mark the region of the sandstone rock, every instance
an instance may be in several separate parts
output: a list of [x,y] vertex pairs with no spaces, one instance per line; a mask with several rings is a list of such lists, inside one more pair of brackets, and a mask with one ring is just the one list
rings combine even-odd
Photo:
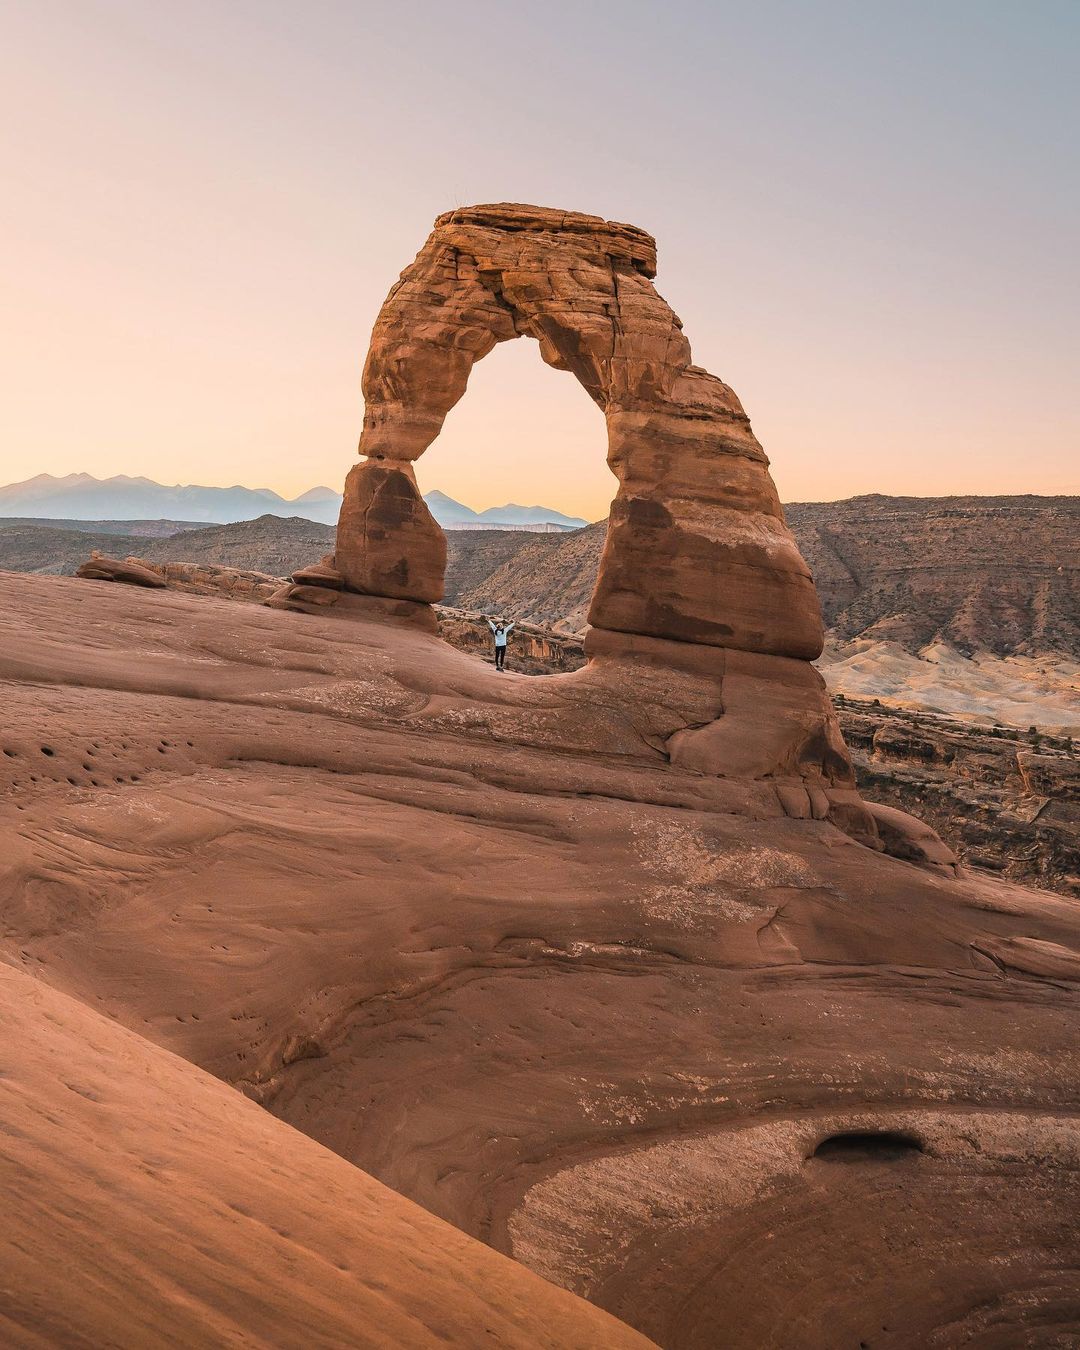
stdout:
[[292,581],[299,585],[311,585],[340,590],[344,585],[344,579],[335,566],[334,555],[326,555],[318,562],[293,571],[291,575]]
[[1060,754],[1052,756],[1030,751],[1021,751],[1016,754],[1017,770],[1026,792],[1034,795],[1047,794],[1060,801],[1080,801],[1080,763],[1074,758],[1064,761]]
[[785,814],[790,818],[798,820],[803,820],[811,818],[811,802],[809,794],[806,788],[800,785],[785,783],[778,783],[775,790]]
[[961,723],[955,719],[890,709],[847,698],[839,711],[839,720],[852,753],[860,789],[871,798],[915,815],[932,826],[966,867],[979,867],[1072,896],[1080,895],[1080,771],[1071,738],[1044,736],[1039,753],[1029,749],[1026,732]]
[[321,585],[301,584],[286,582],[274,591],[265,602],[268,608],[291,610],[295,612],[312,612],[316,610],[323,610],[337,604],[341,598],[339,592]]
[[[20,1200],[0,1230],[0,1283],[17,1310],[42,1317],[46,1344],[124,1342],[140,1309],[152,1341],[164,1315],[183,1344],[348,1344],[359,1336],[411,1345],[472,1344],[479,1325],[505,1345],[603,1346],[604,1321],[572,1323],[567,1299],[478,1253],[437,1224],[407,1211],[405,1198],[621,1317],[665,1347],[833,1347],[1071,1344],[1077,1331],[1076,1219],[1080,1206],[1076,903],[965,870],[958,876],[883,857],[872,816],[853,788],[825,785],[820,748],[803,773],[740,779],[687,770],[664,753],[673,733],[752,714],[737,653],[676,643],[600,651],[583,670],[551,679],[510,678],[412,626],[338,618],[340,605],[402,604],[342,592],[325,613],[303,616],[187,595],[0,574],[0,674],[6,716],[0,752],[0,960],[8,987],[0,1118]],[[788,728],[779,759],[799,764],[798,719],[784,701],[805,687],[781,657],[762,657],[763,729],[776,702]],[[799,788],[802,809],[824,793],[829,819],[790,819],[776,788]],[[688,651],[686,669],[668,663],[667,646]]]
[[525,334],[536,339],[545,362],[573,374],[607,415],[610,465],[620,481],[589,621],[598,628],[748,651],[813,659],[822,649],[821,621],[810,575],[786,526],[764,454],[733,391],[693,363],[679,320],[653,287],[655,243],[643,230],[589,216],[511,204],[458,209],[439,218],[424,248],[391,291],[376,322],[364,373],[366,409],[360,452],[368,462],[349,477],[337,540],[336,561],[349,589],[427,600],[440,596],[442,557],[406,486],[396,479],[387,504],[371,508],[393,467],[400,472],[435,439],[449,410],[464,393],[471,366],[499,343]]
[[667,742],[672,763],[704,773],[739,777],[786,776],[796,775],[829,785],[853,786],[854,781],[847,753],[821,676],[805,661],[729,650],[725,655],[722,683],[723,715],[706,725],[678,731]]
[[445,537],[429,511],[417,487],[410,465],[399,463],[387,465],[371,460],[354,467],[347,477],[338,527],[335,561],[346,588],[362,593],[423,602],[437,601],[442,598],[446,553]]
[[204,563],[173,561],[169,560],[158,564],[144,563],[163,575],[168,588],[200,594],[221,596],[229,599],[261,602],[275,593],[281,585],[281,578],[258,571]]
[[907,813],[893,807],[867,802],[866,806],[875,823],[885,852],[901,859],[923,863],[945,871],[951,875],[955,874],[958,860],[955,854],[928,825]]
[[76,576],[86,579],[113,581],[150,588],[165,588],[166,582],[162,574],[148,565],[139,561],[110,558],[94,551],[90,559],[80,565],[76,572]]
[[438,620],[429,605],[377,595],[361,595],[333,589],[321,584],[304,584],[286,583],[264,602],[268,608],[311,614],[324,614],[355,619],[373,620],[405,625],[432,634],[438,632]]
[[[4,1175],[18,1193],[0,1229],[4,1347],[57,1346],[354,1346],[466,1347],[477,1344],[479,1326],[491,1344],[523,1350],[603,1347],[607,1350],[649,1350],[652,1342],[420,1209],[331,1152],[274,1119],[239,1092],[100,1013],[6,963],[0,965],[0,1017],[5,1039],[0,1111]],[[297,1062],[319,1054],[319,1046],[297,1039],[285,1048]]]

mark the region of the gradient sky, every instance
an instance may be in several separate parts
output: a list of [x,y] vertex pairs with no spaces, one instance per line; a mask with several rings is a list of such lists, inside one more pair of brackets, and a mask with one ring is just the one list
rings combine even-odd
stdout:
[[[2,0],[0,167],[2,171],[0,481],[72,472],[145,474],[162,481],[268,486],[291,496],[319,482],[340,488],[361,424],[360,368],[379,304],[442,210],[464,203],[515,200],[582,210],[644,226],[659,239],[659,289],[682,317],[697,361],[732,384],[751,416],[785,500],[820,500],[860,493],[1065,492],[1080,490],[1076,364],[1080,307],[1080,5],[1074,0],[796,0],[563,2],[297,0]],[[532,342],[506,343],[476,368],[469,391],[417,468],[421,481],[477,506],[539,501],[594,519],[604,514],[615,483],[604,463],[604,420],[570,376],[544,367]]]

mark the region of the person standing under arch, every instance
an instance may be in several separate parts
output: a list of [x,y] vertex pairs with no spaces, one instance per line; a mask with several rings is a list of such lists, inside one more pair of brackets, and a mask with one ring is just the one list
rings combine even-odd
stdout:
[[484,614],[484,617],[493,634],[495,659],[495,670],[503,671],[509,634],[515,626],[515,622],[504,625],[501,620],[497,621]]

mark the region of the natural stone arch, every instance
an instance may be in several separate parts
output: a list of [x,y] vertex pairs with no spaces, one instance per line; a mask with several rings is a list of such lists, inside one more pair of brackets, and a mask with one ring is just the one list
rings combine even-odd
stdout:
[[810,573],[786,525],[765,455],[735,394],[720,380],[694,364],[679,320],[651,283],[656,271],[655,241],[642,230],[596,217],[527,206],[502,204],[459,209],[440,216],[422,250],[391,291],[376,321],[362,381],[367,410],[359,450],[364,460],[349,473],[338,527],[335,564],[349,591],[428,603],[442,598],[446,541],[417,490],[412,464],[437,436],[447,413],[464,394],[472,366],[500,342],[527,335],[535,338],[548,365],[573,373],[607,416],[608,462],[619,481],[589,620],[594,629],[809,659],[823,646],[820,612]]

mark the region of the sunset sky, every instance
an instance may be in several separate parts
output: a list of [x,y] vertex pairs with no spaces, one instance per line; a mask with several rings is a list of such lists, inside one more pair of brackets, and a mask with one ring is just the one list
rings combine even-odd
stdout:
[[[566,2],[295,0],[7,0],[0,63],[2,369],[0,481],[71,472],[144,474],[164,482],[265,485],[291,496],[319,483],[339,488],[353,458],[362,416],[359,371],[379,303],[445,208],[506,199],[581,210],[642,225],[659,239],[659,289],[683,319],[697,361],[733,385],[751,416],[785,500],[821,500],[861,493],[1078,492],[1080,5],[1073,0],[941,0]],[[423,489],[439,488],[475,507],[538,501],[591,519],[604,515],[615,483],[606,467],[603,418],[570,376],[549,370],[525,340],[495,349],[418,470]]]

